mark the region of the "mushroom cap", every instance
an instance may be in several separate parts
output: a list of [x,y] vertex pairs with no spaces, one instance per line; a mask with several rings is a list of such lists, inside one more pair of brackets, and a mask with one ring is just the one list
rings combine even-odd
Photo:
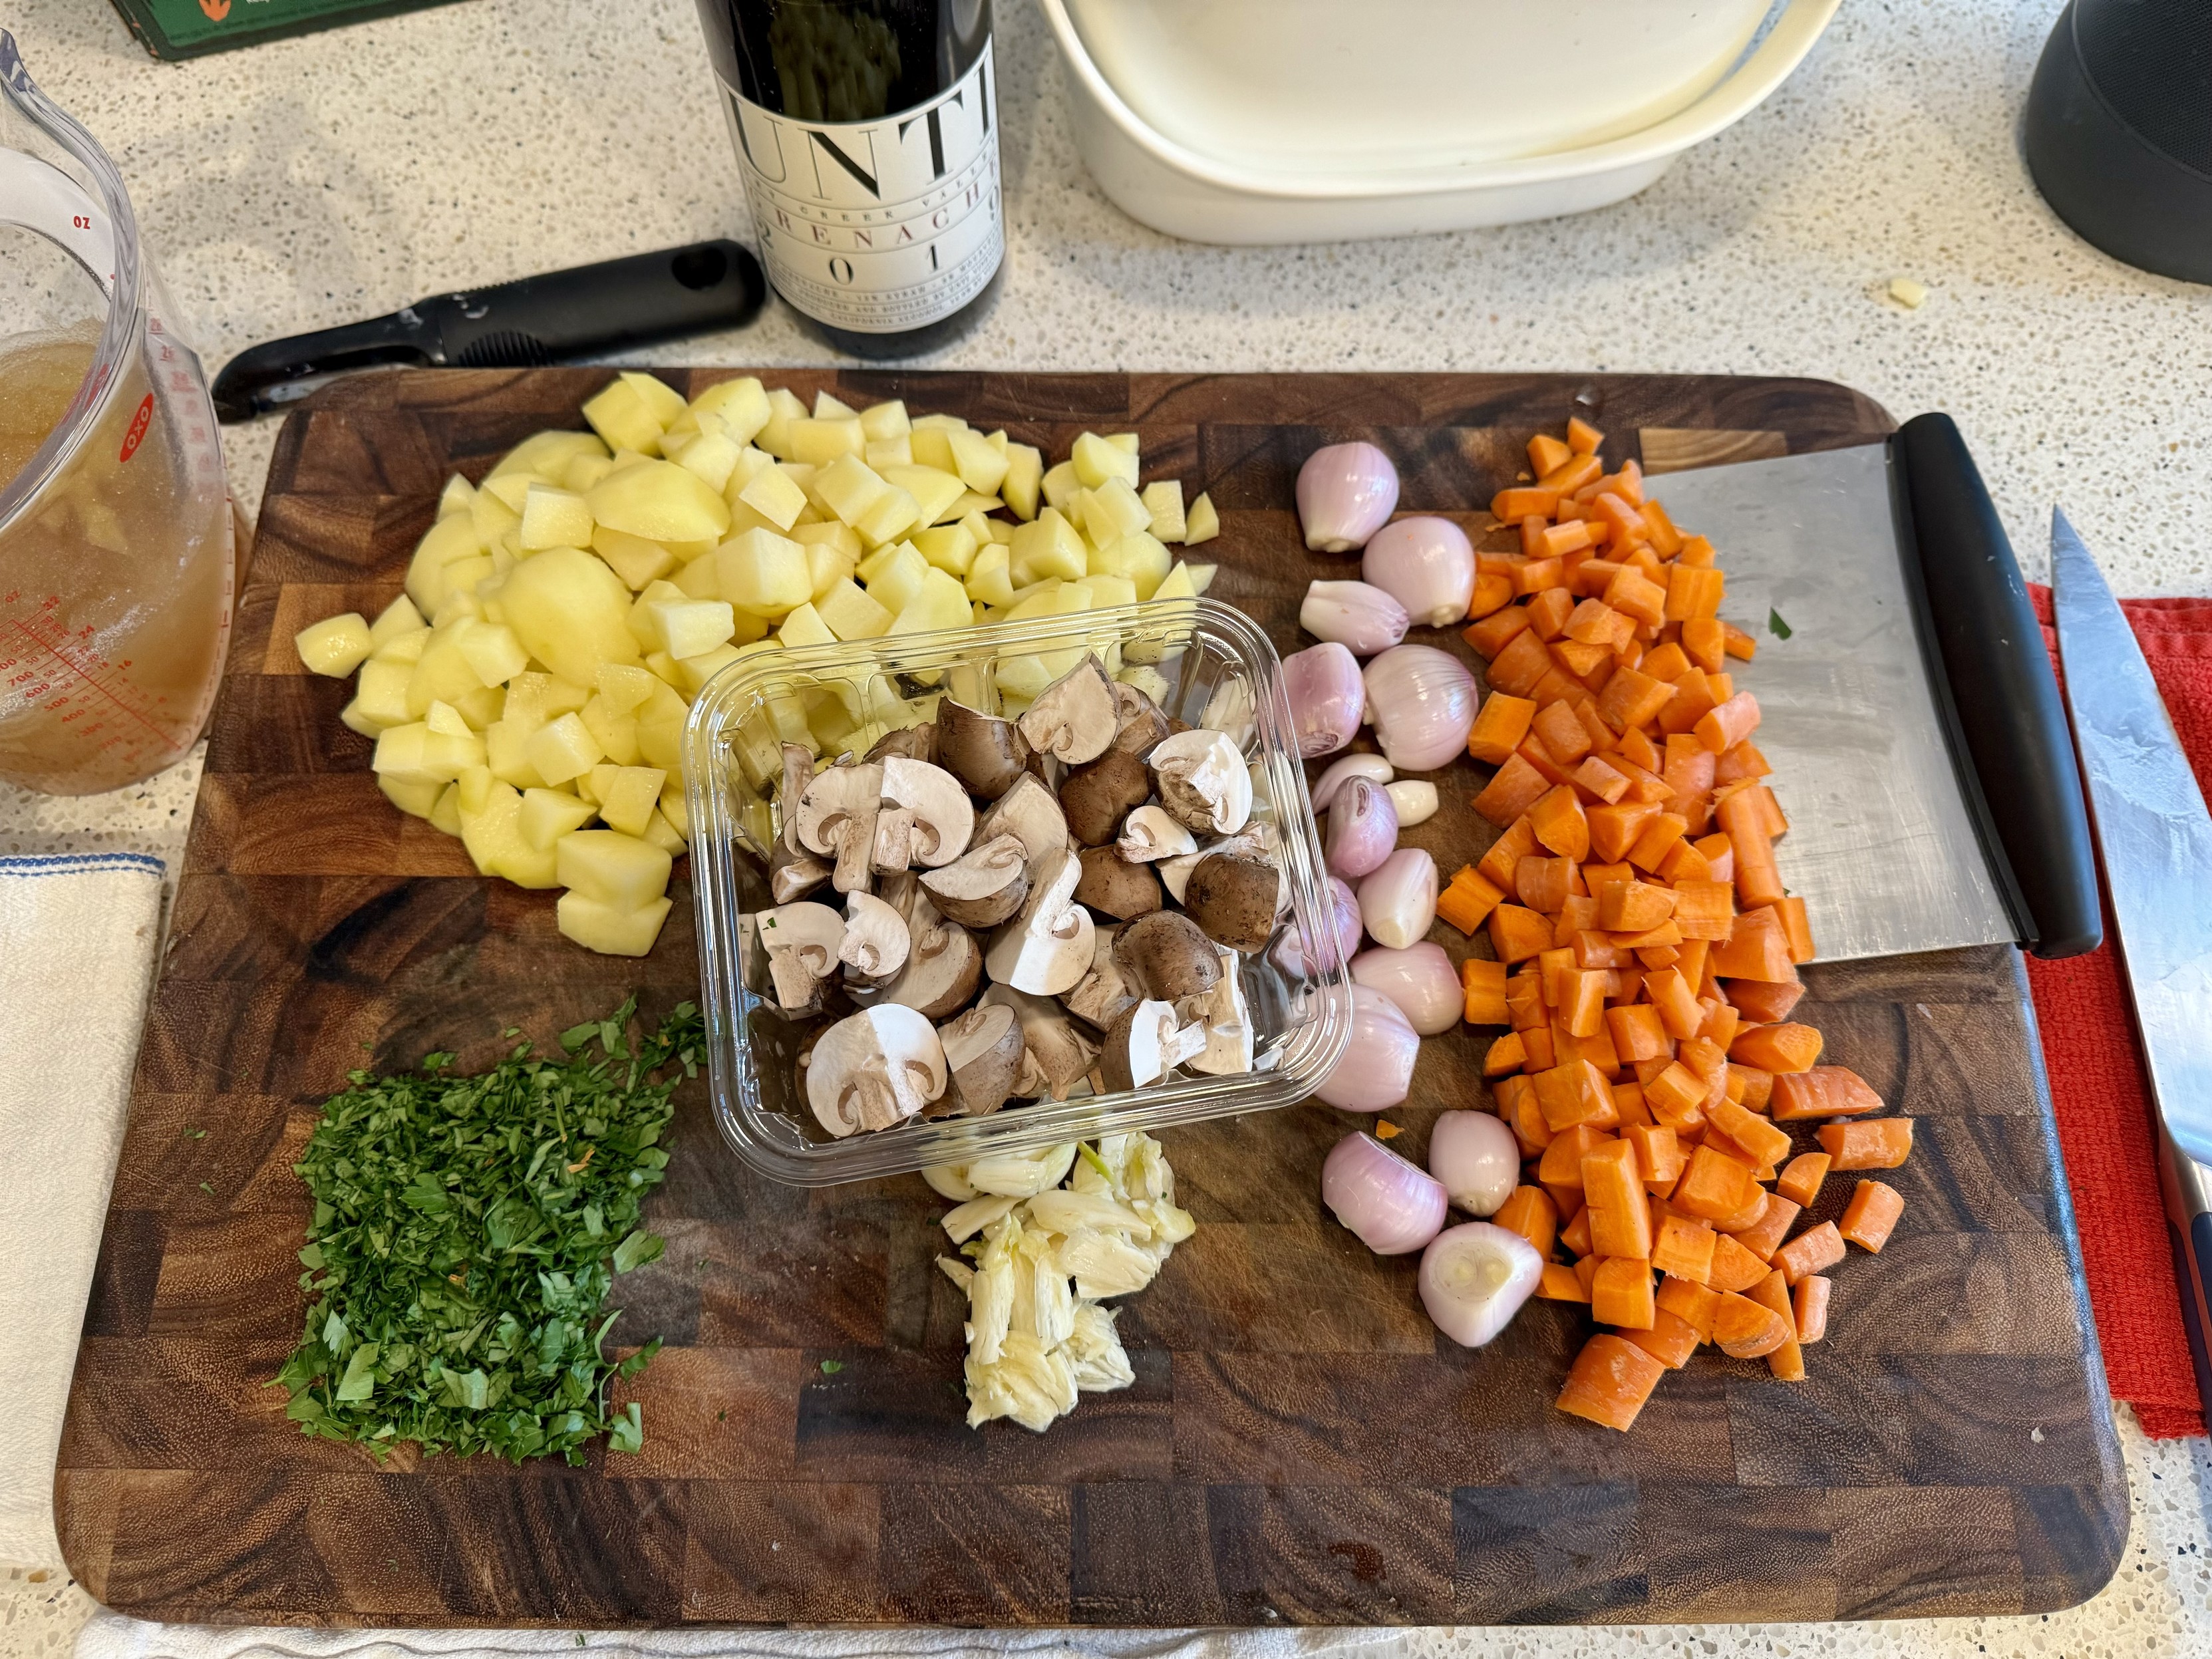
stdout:
[[1027,859],[1033,864],[1052,852],[1066,848],[1069,842],[1066,821],[1058,801],[1036,775],[1024,772],[985,813],[973,836],[977,842],[1011,832],[1022,841]]
[[758,914],[756,921],[757,937],[768,951],[788,951],[819,979],[835,972],[847,923],[833,908],[817,902],[799,902],[784,904]]
[[1026,1049],[1018,1011],[1009,1005],[992,1004],[972,1008],[939,1028],[939,1034],[951,1080],[946,1097],[957,1102],[963,1115],[979,1117],[997,1111],[1012,1092]]
[[925,761],[893,756],[882,762],[882,799],[911,812],[915,825],[911,861],[932,869],[951,864],[969,848],[975,823],[973,805],[959,780],[945,769]]
[[975,842],[957,860],[925,873],[920,881],[940,912],[963,925],[975,927],[994,927],[1013,915],[1025,899],[1029,887],[1027,852],[1018,836],[1006,833]]
[[912,946],[904,966],[884,991],[884,1000],[912,1007],[933,1021],[944,1020],[966,1006],[975,994],[982,975],[982,948],[966,929],[939,915],[924,897],[908,920]]
[[897,974],[909,956],[912,941],[906,919],[894,907],[871,894],[855,891],[847,896],[846,929],[838,958],[870,979],[883,980]]
[[838,854],[840,835],[848,818],[865,814],[872,818],[880,798],[882,777],[880,766],[871,764],[836,765],[818,773],[805,785],[798,799],[797,833],[801,848],[832,859]]
[[1117,920],[1127,921],[1161,908],[1164,902],[1159,879],[1148,865],[1123,860],[1110,846],[1087,848],[1079,856],[1082,875],[1073,896],[1077,902]]
[[1115,959],[1151,998],[1171,1001],[1211,990],[1221,972],[1217,948],[1193,920],[1177,911],[1162,910],[1136,920],[1121,929],[1115,948]]
[[1097,655],[1088,652],[1079,662],[1039,693],[1016,724],[1034,751],[1052,755],[1066,764],[1078,765],[1095,758],[1112,744],[1119,725],[1113,684]]
[[1156,804],[1136,806],[1124,819],[1115,847],[1118,855],[1131,862],[1155,862],[1197,852],[1197,841],[1191,830]]
[[926,722],[887,732],[870,748],[864,758],[867,763],[880,763],[890,758],[898,757],[927,763],[934,759],[936,728],[933,724]]
[[1092,761],[1073,769],[1060,785],[1059,798],[1070,836],[1085,847],[1098,847],[1114,841],[1126,816],[1150,798],[1152,780],[1145,764],[1133,755],[1118,749],[1109,749]]
[[1028,746],[1013,722],[983,713],[946,696],[939,704],[935,759],[975,794],[993,800],[1002,795],[1023,775],[1029,757]]
[[1003,1006],[1013,1008],[1021,1022],[1026,1053],[1024,1076],[1033,1070],[1042,1086],[1033,1082],[1017,1085],[1018,1091],[1048,1092],[1056,1099],[1064,1099],[1070,1088],[1086,1075],[1097,1054],[1097,1048],[1078,1030],[1061,1007],[1046,997],[1025,994],[1005,984],[994,984],[984,994],[978,1006]]
[[1142,761],[1156,744],[1170,735],[1171,728],[1168,717],[1152,696],[1139,687],[1118,679],[1114,684],[1117,726],[1112,747]]
[[1102,1030],[1109,1030],[1124,1010],[1140,1000],[1114,951],[1121,929],[1100,927],[1095,932],[1093,959],[1090,973],[1061,1000],[1072,1013]]
[[1053,997],[1073,988],[1088,970],[1092,957],[1095,925],[1088,912],[1072,898],[1083,871],[1076,857],[1064,847],[1042,857],[1032,870],[1030,891],[1018,915],[998,928],[987,951],[986,964],[992,979],[1033,994]]
[[1100,1059],[1103,1080],[1109,1093],[1144,1088],[1164,1079],[1174,1067],[1197,1052],[1203,1043],[1203,1031],[1194,1026],[1187,1033],[1178,1020],[1175,1006],[1166,1000],[1151,1000],[1134,1004],[1119,1017],[1107,1036]]
[[1228,852],[1216,852],[1197,862],[1187,880],[1183,904],[1185,913],[1210,939],[1235,951],[1251,951],[1263,948],[1274,932],[1280,880],[1273,864]]
[[809,1107],[824,1128],[839,1138],[860,1131],[890,1127],[913,1116],[943,1093],[947,1081],[945,1054],[930,1022],[911,1008],[885,1003],[863,1011],[828,1027],[816,1040],[805,1073]]
[[1152,750],[1150,760],[1162,803],[1170,815],[1194,830],[1231,835],[1243,829],[1250,817],[1253,798],[1251,778],[1240,746],[1231,736],[1217,729],[1198,728],[1165,738]]

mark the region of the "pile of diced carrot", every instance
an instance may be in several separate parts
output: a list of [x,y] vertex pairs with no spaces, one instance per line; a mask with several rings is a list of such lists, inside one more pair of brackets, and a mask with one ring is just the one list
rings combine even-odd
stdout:
[[[1674,526],[1632,460],[1605,472],[1599,433],[1581,421],[1528,446],[1534,483],[1501,491],[1492,513],[1521,536],[1518,553],[1482,555],[1468,643],[1488,660],[1489,690],[1468,741],[1471,756],[1498,769],[1473,805],[1503,832],[1483,858],[1452,878],[1437,914],[1469,935],[1486,928],[1497,960],[1463,963],[1467,1020],[1512,1028],[1492,1044],[1486,1065],[1500,1114],[1515,1131],[1530,1171],[1493,1221],[1528,1237],[1547,1259],[1540,1296],[1587,1304],[1601,1327],[1575,1359],[1557,1406],[1604,1426],[1628,1429],[1667,1369],[1682,1367],[1705,1341],[1737,1358],[1765,1357],[1778,1379],[1803,1377],[1802,1347],[1824,1335],[1831,1280],[1849,1242],[1878,1253],[1902,1213],[1902,1198],[1883,1182],[1862,1179],[1838,1220],[1799,1228],[1830,1173],[1896,1169],[1911,1152],[1912,1127],[1847,1067],[1819,1065],[1821,1034],[1789,1018],[1804,990],[1796,969],[1814,954],[1804,905],[1782,885],[1773,846],[1789,828],[1754,738],[1760,710],[1728,665],[1753,657],[1755,641],[1718,617],[1725,582],[1711,544]],[[1799,1150],[1802,1125],[1820,1150]]]

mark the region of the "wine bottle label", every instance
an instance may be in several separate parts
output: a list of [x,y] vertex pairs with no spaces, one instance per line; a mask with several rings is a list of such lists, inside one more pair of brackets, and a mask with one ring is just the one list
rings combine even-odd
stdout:
[[755,223],[759,254],[775,288],[788,301],[823,324],[858,332],[894,333],[921,327],[955,313],[984,289],[1002,260],[1004,243],[992,51],[988,41],[969,73],[933,100],[878,120],[857,123],[805,123],[769,111],[724,83],[725,102]]

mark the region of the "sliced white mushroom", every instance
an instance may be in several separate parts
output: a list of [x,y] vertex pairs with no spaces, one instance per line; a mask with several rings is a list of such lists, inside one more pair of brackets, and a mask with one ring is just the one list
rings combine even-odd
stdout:
[[1118,723],[1114,685],[1096,653],[1086,653],[1083,659],[1041,692],[1018,721],[1018,729],[1033,750],[1051,755],[1071,766],[1093,760],[1113,743]]
[[1210,991],[1188,999],[1176,1005],[1179,1017],[1195,1023],[1204,1032],[1204,1049],[1187,1062],[1192,1070],[1212,1075],[1241,1074],[1252,1071],[1254,1058],[1254,1035],[1249,1009],[1241,984],[1239,953],[1224,948],[1218,952],[1223,975]]
[[908,958],[912,942],[907,921],[896,908],[872,895],[854,891],[847,895],[846,925],[838,958],[866,978],[881,981],[897,974]]
[[755,920],[756,936],[766,951],[770,973],[780,1006],[788,1010],[811,1006],[823,981],[836,973],[846,923],[833,908],[818,903],[794,902],[759,914]]
[[1020,911],[995,932],[986,956],[986,967],[993,980],[1039,996],[1057,996],[1073,988],[1088,970],[1092,958],[1095,925],[1088,911],[1072,899],[1083,872],[1079,859],[1064,847],[1042,857],[1031,873],[1031,889]]
[[840,764],[818,773],[805,783],[797,799],[796,826],[799,846],[820,856],[833,859],[837,856],[845,828],[852,818],[863,816],[872,826],[879,802],[882,778],[880,766]]
[[948,770],[924,761],[893,757],[882,762],[882,799],[908,813],[914,829],[909,862],[929,868],[944,867],[960,857],[969,847],[975,823],[974,807],[960,781]]
[[939,915],[926,897],[919,897],[906,918],[911,945],[905,964],[884,991],[885,1000],[914,1008],[933,1022],[945,1020],[964,1006],[974,996],[981,977],[982,947],[965,928]]
[[978,1006],[1004,1006],[1013,1009],[1021,1023],[1024,1046],[1024,1066],[1015,1085],[1016,1095],[1034,1099],[1047,1094],[1064,1100],[1075,1083],[1085,1076],[1098,1054],[1097,1047],[1078,1031],[1059,1005],[1043,997],[1027,994],[1000,983],[986,990]]
[[942,1094],[947,1081],[943,1050],[929,1022],[914,1010],[894,1005],[883,1005],[856,1013],[828,1028],[816,1042],[805,1077],[809,1104],[818,1121],[833,1135],[842,1137],[861,1131],[887,1129],[915,1115]]
[[1125,1011],[1108,1034],[1101,1060],[1107,1091],[1120,1092],[1147,1087],[1167,1078],[1174,1068],[1202,1051],[1206,1039],[1203,1026],[1185,1026],[1178,1018],[1176,1005],[1165,1000],[1146,1000]]
[[1020,907],[1029,890],[1027,852],[1019,836],[1008,832],[976,843],[955,861],[921,875],[921,883],[941,913],[969,927],[991,927],[1005,921]]
[[1115,848],[1119,856],[1130,862],[1156,862],[1195,853],[1198,844],[1193,831],[1157,805],[1144,805],[1131,811],[1124,820]]
[[964,1115],[980,1116],[996,1112],[1012,1094],[1026,1050],[1018,1012],[1010,1006],[995,1004],[976,1006],[939,1028],[950,1078],[947,1097]]
[[1251,812],[1253,793],[1249,773],[1238,743],[1225,732],[1200,728],[1171,736],[1156,746],[1149,758],[1162,803],[1170,814],[1193,830],[1231,835],[1244,827]]
[[1066,817],[1054,795],[1034,775],[1025,774],[987,811],[974,833],[976,844],[1006,834],[1014,834],[1022,842],[1027,859],[1033,864],[1052,852],[1066,848],[1070,837]]
[[913,812],[900,807],[879,808],[874,822],[869,860],[872,872],[879,874],[890,874],[906,872],[913,860],[915,823]]
[[939,705],[935,749],[938,760],[975,794],[995,800],[1023,776],[1029,750],[1013,723],[983,713],[947,696]]

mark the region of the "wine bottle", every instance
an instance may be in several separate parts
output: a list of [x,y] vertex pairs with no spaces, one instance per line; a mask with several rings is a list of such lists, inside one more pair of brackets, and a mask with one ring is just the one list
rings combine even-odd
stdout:
[[1004,245],[990,0],[697,0],[752,216],[762,263],[774,288],[817,336],[844,353],[873,359],[929,352],[966,331],[988,308],[1002,275]]

